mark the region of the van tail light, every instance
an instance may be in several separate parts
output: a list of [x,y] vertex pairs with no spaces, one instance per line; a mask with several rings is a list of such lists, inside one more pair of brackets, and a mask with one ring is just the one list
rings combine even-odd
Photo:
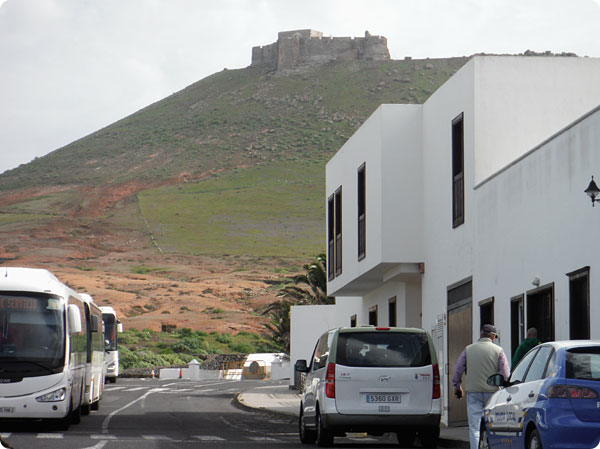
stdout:
[[578,386],[568,385],[554,385],[548,388],[546,396],[549,398],[579,399],[596,399],[599,397],[597,392],[590,388]]
[[325,383],[326,381],[325,390],[326,396],[329,398],[335,398],[335,363],[329,363],[327,367],[326,376]]
[[441,393],[440,376],[438,364],[434,364],[433,367],[433,384],[432,399],[438,399],[441,397]]

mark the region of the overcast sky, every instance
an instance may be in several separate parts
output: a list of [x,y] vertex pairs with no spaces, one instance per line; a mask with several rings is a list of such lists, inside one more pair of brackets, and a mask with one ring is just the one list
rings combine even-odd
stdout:
[[251,47],[275,42],[279,31],[311,28],[332,36],[364,36],[365,31],[387,37],[392,59],[461,56],[477,53],[521,53],[529,49],[537,51],[574,52],[582,56],[600,57],[600,0],[212,0],[0,0],[0,173],[48,153],[114,122],[203,78],[224,68],[243,68],[251,63]]

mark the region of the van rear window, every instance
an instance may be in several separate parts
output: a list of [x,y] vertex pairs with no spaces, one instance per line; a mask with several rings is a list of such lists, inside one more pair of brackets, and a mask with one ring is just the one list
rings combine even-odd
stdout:
[[600,347],[583,347],[572,349],[567,351],[566,356],[566,377],[568,378],[590,380],[600,380]]
[[338,339],[336,359],[339,364],[347,366],[362,367],[416,367],[431,365],[431,355],[429,349],[429,342],[426,334],[420,333],[390,332],[360,332],[354,333],[348,332],[339,334]]

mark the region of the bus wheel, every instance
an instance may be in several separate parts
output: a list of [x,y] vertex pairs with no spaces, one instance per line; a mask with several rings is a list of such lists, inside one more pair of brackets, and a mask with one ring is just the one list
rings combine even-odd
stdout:
[[98,411],[100,407],[100,400],[96,401],[91,404],[91,410]]
[[88,405],[82,405],[81,408],[81,415],[86,416],[90,414],[90,406]]

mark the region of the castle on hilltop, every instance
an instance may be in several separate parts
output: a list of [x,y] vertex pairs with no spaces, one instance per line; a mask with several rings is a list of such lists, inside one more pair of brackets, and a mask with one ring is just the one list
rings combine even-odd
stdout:
[[308,29],[279,32],[277,42],[269,45],[253,47],[252,52],[252,66],[266,65],[277,71],[293,69],[301,65],[325,63],[331,61],[364,60],[390,60],[390,55],[387,46],[387,38],[380,36],[371,36],[367,30],[364,38],[340,37],[323,37],[323,33],[318,31]]

